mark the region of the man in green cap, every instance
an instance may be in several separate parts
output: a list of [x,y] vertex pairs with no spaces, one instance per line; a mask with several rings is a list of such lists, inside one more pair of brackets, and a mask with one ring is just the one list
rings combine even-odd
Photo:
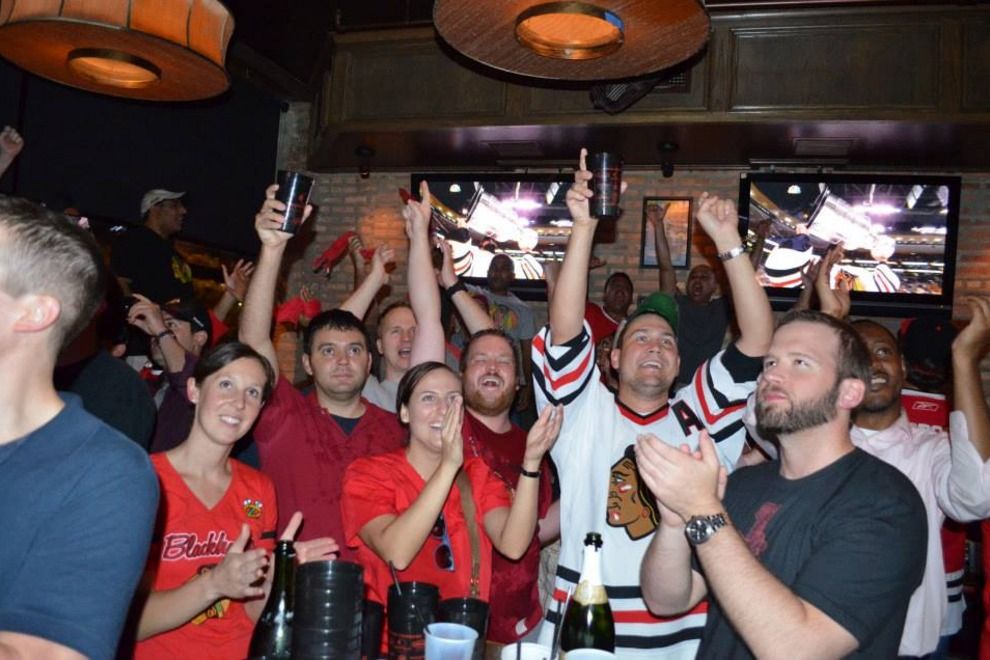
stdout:
[[[641,597],[638,568],[660,520],[656,501],[640,477],[633,450],[638,435],[650,433],[672,446],[697,450],[701,431],[707,431],[715,441],[720,461],[729,469],[735,466],[746,438],[741,418],[746,399],[754,389],[772,335],[773,319],[768,301],[741,246],[734,203],[703,194],[697,205],[697,221],[715,244],[731,286],[741,334],[739,340],[700,365],[689,385],[670,395],[680,364],[677,341],[678,307],[672,296],[659,292],[649,295],[618,328],[609,361],[618,374],[618,393],[612,393],[599,380],[590,330],[583,317],[588,267],[597,220],[589,214],[590,181],[583,155],[567,200],[574,224],[555,292],[550,304],[548,325],[533,339],[533,370],[538,407],[560,403],[565,406],[563,428],[552,454],[560,479],[561,548],[554,594],[561,601],[578,582],[585,533],[595,531],[603,536],[601,577],[608,592],[615,622],[615,652],[619,658],[694,658],[706,618],[703,606],[674,617],[653,617]],[[560,608],[549,606],[540,641],[549,643]]]

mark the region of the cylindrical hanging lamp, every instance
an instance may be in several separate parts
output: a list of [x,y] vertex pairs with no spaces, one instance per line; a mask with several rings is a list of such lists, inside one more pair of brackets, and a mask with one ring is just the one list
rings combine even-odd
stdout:
[[94,92],[122,97],[159,101],[190,101],[214,96],[229,88],[229,79],[224,68],[226,50],[234,28],[234,20],[227,8],[218,0],[0,0],[0,55],[24,69],[50,80]]

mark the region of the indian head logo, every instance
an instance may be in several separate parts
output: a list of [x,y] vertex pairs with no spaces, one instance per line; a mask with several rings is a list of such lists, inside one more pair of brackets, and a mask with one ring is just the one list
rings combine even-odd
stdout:
[[611,466],[606,516],[606,523],[613,527],[623,527],[631,540],[638,540],[653,533],[659,524],[659,515],[654,496],[639,476],[635,460],[634,445],[628,445],[625,450],[623,457]]
[[257,519],[261,517],[263,510],[263,501],[254,499],[248,498],[243,500],[242,507],[246,515],[250,519]]

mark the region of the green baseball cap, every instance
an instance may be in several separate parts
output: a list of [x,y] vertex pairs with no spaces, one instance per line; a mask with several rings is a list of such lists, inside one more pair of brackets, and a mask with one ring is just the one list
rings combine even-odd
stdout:
[[674,298],[666,293],[657,291],[651,294],[644,299],[626,319],[625,324],[626,325],[636,318],[645,314],[656,314],[668,322],[675,334],[678,332],[679,313],[677,304]]

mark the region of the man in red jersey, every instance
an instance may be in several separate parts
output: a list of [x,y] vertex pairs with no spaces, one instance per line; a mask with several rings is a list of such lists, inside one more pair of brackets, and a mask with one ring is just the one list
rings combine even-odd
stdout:
[[[403,434],[395,416],[362,398],[361,393],[371,369],[370,344],[363,323],[349,311],[334,308],[313,317],[303,336],[303,368],[314,380],[313,392],[305,396],[281,377],[254,431],[263,469],[274,481],[278,494],[280,528],[286,525],[292,512],[302,511],[305,522],[299,538],[303,540],[326,536],[339,540],[344,538],[339,505],[343,472],[353,459],[401,447]],[[277,369],[276,353],[269,334],[276,282],[285,248],[292,235],[280,230],[284,205],[273,197],[278,186],[270,186],[255,222],[262,246],[241,317],[240,338],[264,356]],[[341,543],[341,558],[354,560],[353,550]]]

